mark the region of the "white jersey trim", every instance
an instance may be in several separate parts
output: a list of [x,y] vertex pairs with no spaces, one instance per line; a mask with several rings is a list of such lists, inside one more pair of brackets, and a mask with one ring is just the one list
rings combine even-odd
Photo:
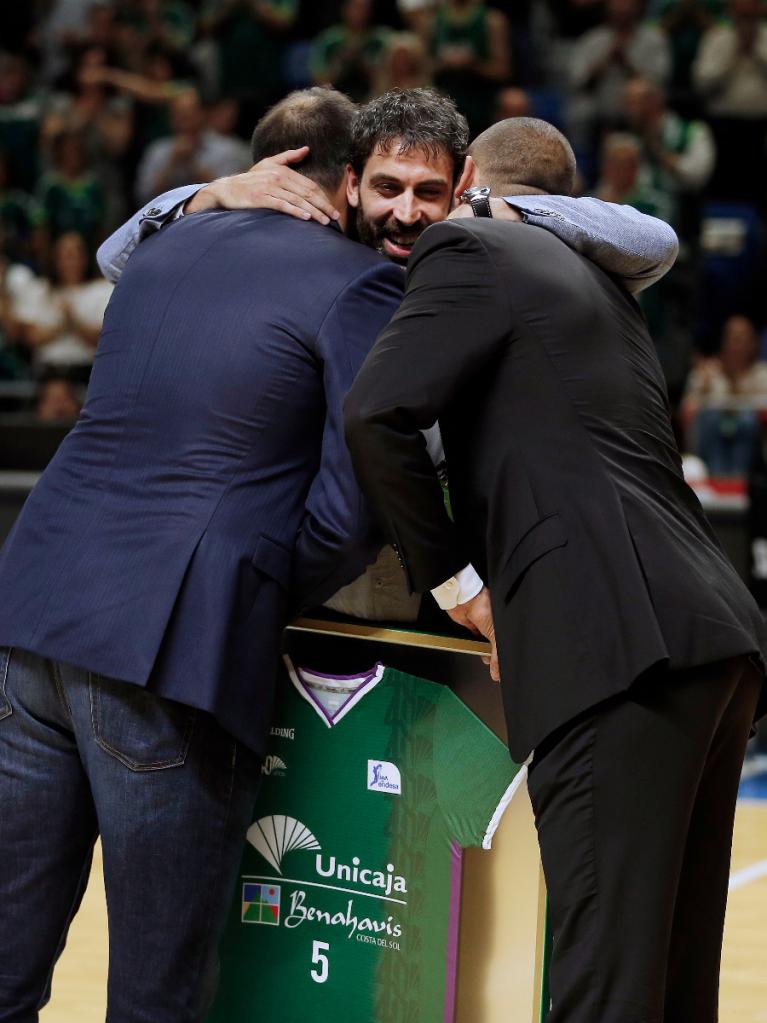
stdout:
[[527,767],[532,758],[532,753],[507,788],[494,812],[483,837],[482,846],[483,850],[490,850],[492,846],[492,841],[503,816],[513,797],[527,779],[528,772]]
[[282,656],[290,678],[298,692],[315,711],[326,727],[331,728],[338,724],[360,701],[368,693],[379,683],[386,669],[380,661],[369,671],[356,676],[340,678],[333,676],[333,681],[338,685],[349,688],[353,694],[334,715],[330,716],[312,695],[304,678],[327,681],[327,677],[309,670],[296,667],[288,655]]

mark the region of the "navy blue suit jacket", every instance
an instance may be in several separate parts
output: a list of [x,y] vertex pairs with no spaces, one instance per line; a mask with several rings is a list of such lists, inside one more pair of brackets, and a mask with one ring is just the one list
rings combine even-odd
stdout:
[[332,228],[266,211],[204,213],[180,220],[137,248],[109,304],[83,413],[30,496],[0,556],[0,645],[17,647],[149,688],[167,697],[210,711],[237,737],[259,750],[268,723],[280,634],[289,608],[318,603],[359,573],[375,554],[376,540],[353,475],[343,436],[342,401],[361,363],[401,301],[404,278],[401,269]]

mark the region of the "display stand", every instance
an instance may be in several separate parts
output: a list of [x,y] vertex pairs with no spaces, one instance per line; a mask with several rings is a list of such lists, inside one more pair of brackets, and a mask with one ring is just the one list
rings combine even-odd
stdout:
[[[513,799],[494,838],[492,853],[472,848],[464,854],[458,975],[455,1023],[505,1023],[509,1020],[540,1022],[544,1017],[545,892],[534,823],[526,789],[521,789]],[[505,742],[506,734],[499,686],[493,684],[481,656],[490,650],[485,642],[395,628],[382,628],[364,623],[300,618],[286,630],[286,649],[294,660],[320,671],[360,672],[377,660],[411,674],[450,685],[457,695]]]

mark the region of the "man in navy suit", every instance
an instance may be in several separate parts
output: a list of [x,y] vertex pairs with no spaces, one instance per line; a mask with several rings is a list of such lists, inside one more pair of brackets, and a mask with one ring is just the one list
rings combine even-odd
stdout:
[[[343,441],[341,403],[359,366],[402,299],[403,272],[379,254],[348,239],[337,224],[304,223],[272,211],[214,211],[181,220],[139,247],[108,307],[84,412],[33,491],[0,556],[0,800],[4,809],[0,838],[0,1020],[32,1021],[48,997],[51,972],[86,884],[95,837],[101,834],[110,929],[109,1022],[199,1021],[215,988],[215,952],[251,815],[270,716],[279,638],[289,608],[321,601],[361,571],[377,552]],[[346,217],[346,164],[354,106],[338,92],[314,90],[287,98],[261,122],[253,144],[262,157],[308,141],[312,152],[303,169]]]

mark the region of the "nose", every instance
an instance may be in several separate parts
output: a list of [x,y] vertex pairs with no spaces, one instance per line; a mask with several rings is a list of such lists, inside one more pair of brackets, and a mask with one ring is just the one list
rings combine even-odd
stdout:
[[399,197],[397,202],[393,211],[396,218],[403,226],[411,226],[418,222],[421,216],[420,205],[412,192],[403,192]]

